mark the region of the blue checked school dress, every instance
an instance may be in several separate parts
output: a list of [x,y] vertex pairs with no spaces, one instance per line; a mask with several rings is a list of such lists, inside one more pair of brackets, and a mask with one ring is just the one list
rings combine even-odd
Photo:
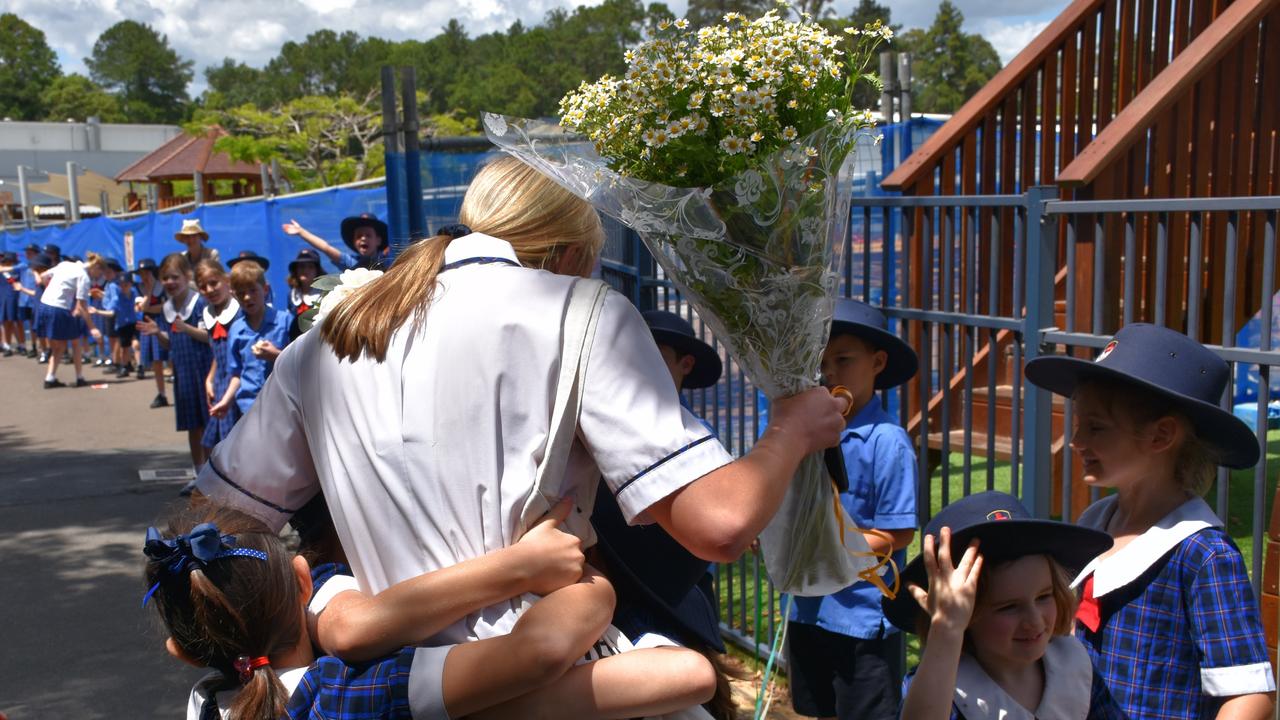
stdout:
[[[214,377],[214,394],[215,402],[220,399],[225,392],[232,376],[232,364],[229,357],[231,347],[230,332],[233,323],[241,317],[240,307],[235,299],[229,299],[228,303],[221,313],[215,317],[210,306],[206,306],[202,313],[204,325],[209,331],[211,353],[216,365]],[[224,417],[207,417],[202,443],[204,447],[212,448],[230,433],[240,415],[239,407],[233,401]]]
[[165,302],[162,315],[169,338],[169,352],[174,371],[174,404],[177,430],[182,431],[204,428],[209,418],[205,390],[205,382],[211,366],[212,358],[210,346],[206,343],[195,340],[184,333],[174,332],[172,328],[174,322],[180,315],[187,324],[199,327],[203,325],[203,312],[206,302],[194,292],[188,290],[188,295],[179,315],[171,299]]
[[[140,364],[145,368],[156,362],[165,362],[169,360],[169,351],[160,344],[157,336],[141,335],[140,333],[138,337],[140,349]],[[158,282],[153,287],[152,292],[144,306],[144,310],[150,307],[164,306],[164,294]],[[161,318],[155,315],[147,315],[158,322],[162,322]],[[141,284],[137,292],[142,293]]]
[[[1045,682],[1040,704],[1033,712],[1024,708],[999,686],[973,657],[966,653],[962,654],[957,670],[955,693],[950,720],[985,720],[990,717],[1005,720],[1129,720],[1112,697],[1098,672],[1094,668],[1084,647],[1072,636],[1059,636],[1050,642],[1042,659]],[[914,677],[914,670],[903,679],[902,696],[905,700]]]
[[[1275,691],[1275,682],[1265,643],[1259,608],[1239,550],[1223,529],[1221,521],[1200,497],[1188,501],[1112,556],[1089,564],[1075,581],[1084,586],[1076,630],[1116,700],[1133,720],[1187,720],[1214,717],[1222,701],[1232,696]],[[1082,516],[1079,524],[1104,530],[1116,508],[1115,495],[1095,503]]]

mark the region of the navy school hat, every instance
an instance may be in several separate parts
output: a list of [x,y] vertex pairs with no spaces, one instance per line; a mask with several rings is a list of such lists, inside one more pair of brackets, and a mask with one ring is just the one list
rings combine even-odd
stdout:
[[722,373],[722,362],[717,352],[708,344],[698,338],[691,324],[675,313],[659,310],[650,310],[642,314],[658,345],[670,346],[679,352],[694,356],[695,362],[692,372],[684,379],[683,388],[688,389],[704,388],[714,385],[719,379]]
[[31,262],[32,267],[52,268],[53,264],[52,258],[47,254],[42,252],[38,254]]
[[725,651],[714,601],[714,589],[706,587],[707,562],[696,557],[676,541],[657,524],[629,526],[611,492],[602,487],[597,494],[591,520],[597,536],[597,545],[604,559],[610,578],[618,588],[619,609],[632,611],[620,613],[622,617],[638,616],[660,634],[675,633],[677,642],[692,639],[719,652]]
[[17,256],[15,252],[7,251],[0,254],[0,262],[3,262],[12,264],[17,262]]
[[1024,369],[1029,382],[1057,394],[1071,398],[1080,382],[1091,379],[1112,380],[1134,385],[1166,399],[1188,418],[1200,439],[1218,451],[1221,464],[1236,469],[1254,466],[1260,458],[1260,447],[1255,433],[1245,422],[1218,405],[1230,378],[1230,368],[1222,358],[1185,334],[1157,325],[1137,323],[1123,326],[1094,361],[1068,356],[1044,356],[1029,361]]
[[299,250],[297,256],[289,263],[288,268],[290,274],[293,274],[297,265],[301,263],[315,263],[319,269],[320,272],[324,272],[319,253],[313,249],[309,248],[304,248]]
[[388,227],[386,223],[380,220],[376,216],[366,213],[359,214],[361,215],[344,218],[341,223],[340,230],[342,238],[345,244],[354,251],[355,250],[353,236],[356,229],[362,227],[372,227],[382,240],[382,249],[386,248],[388,244]]
[[117,259],[113,257],[106,257],[104,260],[105,264],[111,269],[116,272],[123,272],[123,267]]
[[[1073,524],[1035,518],[1015,496],[1000,491],[986,491],[960,499],[943,508],[925,527],[922,536],[933,535],[936,539],[943,527],[950,527],[952,561],[957,564],[971,540],[977,538],[986,569],[1000,562],[1038,554],[1049,555],[1070,572],[1078,571],[1112,546],[1113,540],[1107,533]],[[907,586],[912,583],[927,589],[928,578],[922,555],[918,555],[900,572],[901,587],[895,598],[882,597],[881,603],[885,616],[900,629],[914,633],[920,608]]]
[[34,243],[28,243],[23,249],[24,252],[33,252],[38,254],[40,251],[40,247]]
[[57,256],[61,257],[61,250],[59,246],[55,244],[50,243],[45,245],[43,249],[44,253],[51,256],[57,255]]
[[257,264],[265,271],[269,269],[270,263],[267,258],[258,255],[253,251],[249,250],[245,250],[240,252],[238,256],[228,261],[227,264],[228,269],[232,268],[238,263],[244,261],[251,261]]
[[888,320],[881,311],[863,302],[846,298],[840,298],[836,300],[830,334],[832,338],[846,334],[861,338],[888,355],[885,367],[876,378],[874,388],[885,389],[898,386],[914,377],[918,368],[918,359],[914,350],[898,336],[888,331]]
[[136,274],[144,270],[148,270],[156,274],[158,267],[156,261],[151,258],[141,258],[138,262],[136,267],[130,273]]

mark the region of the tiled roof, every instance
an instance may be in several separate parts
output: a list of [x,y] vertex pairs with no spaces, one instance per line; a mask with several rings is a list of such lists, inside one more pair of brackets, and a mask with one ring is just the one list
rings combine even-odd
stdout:
[[225,153],[215,153],[212,148],[218,138],[228,134],[221,128],[215,126],[202,135],[194,136],[185,133],[177,136],[123,170],[114,178],[118,182],[150,182],[167,179],[188,179],[198,171],[208,177],[258,177],[260,172],[257,166],[247,163],[233,160]]

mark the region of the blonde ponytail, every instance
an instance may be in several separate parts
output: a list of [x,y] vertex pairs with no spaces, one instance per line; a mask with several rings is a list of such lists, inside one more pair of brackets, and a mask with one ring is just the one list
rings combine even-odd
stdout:
[[[490,163],[478,173],[467,190],[458,219],[473,230],[510,242],[522,266],[583,275],[591,271],[605,239],[599,217],[593,208],[528,165],[508,156]],[[387,274],[357,290],[325,318],[320,329],[322,338],[340,359],[355,361],[365,354],[380,362],[385,359],[392,334],[408,320],[421,321],[428,309],[451,236],[439,235],[413,244],[399,256]],[[572,251],[575,262],[572,267],[564,266]]]

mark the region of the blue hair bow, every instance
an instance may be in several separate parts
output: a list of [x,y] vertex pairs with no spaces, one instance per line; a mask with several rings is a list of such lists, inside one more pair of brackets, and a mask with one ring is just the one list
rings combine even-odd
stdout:
[[[196,568],[203,569],[212,561],[228,557],[250,557],[265,561],[269,558],[265,552],[253,549],[236,547],[237,539],[231,535],[221,535],[214,523],[203,523],[185,534],[181,534],[171,539],[164,539],[157,528],[153,527],[147,529],[143,552],[149,558],[163,564],[165,571],[172,575],[185,574]],[[144,607],[160,586],[158,581],[148,590],[142,602]]]

